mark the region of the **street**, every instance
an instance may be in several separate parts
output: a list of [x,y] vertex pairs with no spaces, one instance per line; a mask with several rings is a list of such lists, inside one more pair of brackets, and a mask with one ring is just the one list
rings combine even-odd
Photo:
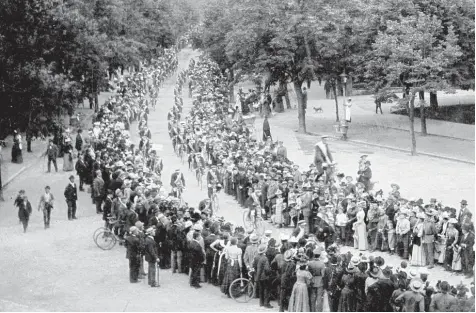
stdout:
[[[109,251],[101,251],[94,243],[92,237],[94,230],[102,226],[101,216],[97,215],[88,193],[80,191],[78,203],[78,221],[68,221],[63,193],[68,177],[76,172],[62,172],[62,160],[58,159],[59,172],[47,174],[45,161],[39,158],[36,164],[13,181],[5,191],[6,202],[0,202],[0,246],[3,256],[0,261],[0,311],[215,311],[270,311],[259,307],[256,299],[247,304],[238,303],[226,297],[214,286],[203,284],[203,289],[197,290],[189,287],[187,275],[172,274],[170,270],[160,271],[160,288],[150,288],[145,280],[139,284],[130,284],[128,278],[128,263],[125,257],[125,249],[118,245]],[[474,208],[474,196],[469,191],[474,181],[474,166],[450,163],[446,161],[422,159],[414,161],[398,153],[378,150],[370,151],[340,142],[332,142],[331,146],[342,170],[355,176],[359,155],[365,153],[370,155],[375,169],[375,180],[382,182],[398,182],[402,187],[402,194],[416,196],[420,193],[426,202],[431,195],[448,202],[450,195],[456,202],[465,197]],[[174,152],[167,131],[167,113],[174,104],[173,92],[176,77],[171,77],[165,83],[160,92],[156,111],[151,111],[148,125],[152,132],[152,142],[164,148],[158,152],[163,159],[164,167],[162,174],[163,184],[169,189],[170,177],[177,167],[185,174],[186,184],[184,199],[193,207],[206,197],[206,190],[200,190],[193,175],[188,169],[188,163],[182,164]],[[285,132],[283,139],[293,160],[300,164],[309,164],[314,137],[296,137],[292,129],[282,127],[275,130]],[[19,189],[24,189],[33,206],[28,232],[24,235],[12,202]],[[46,185],[50,186],[56,200],[56,206],[52,214],[51,228],[45,231],[43,227],[42,214],[37,211],[38,199]],[[222,194],[220,198],[220,214],[236,225],[242,225],[242,210],[232,198]],[[450,276],[437,267],[431,270],[429,279],[434,286],[437,279],[445,279],[454,285],[460,282],[462,276]],[[179,53],[179,71],[187,66],[190,59],[199,53],[186,48]],[[398,267],[400,261],[397,257],[384,256],[390,266]],[[184,117],[192,106],[184,90]],[[137,124],[133,123],[131,131],[133,142],[138,142]],[[274,238],[279,237],[280,232],[290,233],[291,229],[277,230],[268,225],[273,231]],[[272,302],[273,311],[277,311],[277,304]],[[287,137],[294,141],[287,144]],[[274,120],[270,119],[272,130]]]

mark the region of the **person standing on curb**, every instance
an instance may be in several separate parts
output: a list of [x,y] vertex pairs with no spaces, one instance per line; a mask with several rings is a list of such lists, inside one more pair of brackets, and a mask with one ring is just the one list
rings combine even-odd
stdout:
[[51,211],[53,208],[54,200],[54,196],[50,192],[50,187],[46,185],[45,189],[45,193],[40,197],[40,201],[38,207],[38,211],[43,210],[44,226],[45,230],[50,227],[50,219]]
[[18,195],[14,202],[14,205],[19,208],[18,215],[20,221],[23,225],[24,233],[26,233],[29,221],[29,218],[32,212],[32,208],[30,202],[29,202],[24,190],[20,190]]
[[75,183],[74,182],[74,175],[69,176],[69,182],[65,189],[64,194],[68,207],[68,220],[70,220],[77,219],[76,215],[77,187]]

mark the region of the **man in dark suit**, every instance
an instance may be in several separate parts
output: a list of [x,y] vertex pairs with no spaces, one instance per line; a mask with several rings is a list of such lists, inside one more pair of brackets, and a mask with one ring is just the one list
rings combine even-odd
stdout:
[[196,288],[201,288],[200,281],[200,271],[202,264],[205,260],[205,256],[203,250],[200,245],[198,240],[200,236],[200,232],[193,232],[193,240],[189,243],[189,247],[188,251],[190,259],[191,274],[190,277],[190,286]]
[[152,287],[160,287],[159,280],[159,272],[157,268],[157,264],[159,261],[158,256],[158,252],[156,243],[154,239],[155,233],[155,228],[151,227],[146,230],[145,247],[145,259],[148,263],[148,284]]
[[69,178],[69,182],[65,189],[64,194],[68,207],[68,220],[77,219],[76,215],[77,187],[75,183],[74,182],[74,177],[72,174]]
[[75,165],[75,169],[79,178],[80,181],[79,190],[82,191],[85,189],[83,187],[85,182],[86,182],[88,170],[86,163],[85,163],[83,155],[79,155],[78,160]]
[[362,183],[365,187],[365,192],[369,191],[370,185],[370,180],[372,177],[372,172],[370,168],[371,163],[369,162],[371,161],[366,161],[364,164],[364,169],[358,171],[359,178],[358,176],[358,182]]
[[126,239],[127,257],[129,260],[130,282],[133,283],[139,283],[139,276],[141,260],[141,244],[140,240],[138,236],[139,234],[139,229],[134,226],[129,229],[130,235]]
[[101,215],[102,211],[102,204],[104,200],[105,192],[105,186],[104,182],[102,178],[101,170],[96,170],[96,178],[94,178],[93,183],[93,190],[94,200],[96,207],[96,213]]
[[323,275],[325,271],[326,266],[320,259],[321,252],[321,248],[317,248],[313,250],[314,257],[308,264],[308,269],[312,276],[310,288],[310,311],[313,312],[322,312],[322,301],[319,300],[322,299],[324,290],[323,287]]
[[462,200],[460,204],[461,205],[460,210],[458,216],[458,224],[461,225],[463,224],[465,217],[469,213],[470,213],[469,209],[467,207],[467,200]]
[[[185,179],[183,175],[180,170],[181,169],[177,169],[171,176],[171,179],[170,184],[172,188],[177,188],[180,184],[180,187],[185,188]],[[175,190],[174,192],[174,196],[177,196],[178,194]]]
[[52,142],[54,141],[50,139],[49,142],[47,149],[47,150],[44,155],[47,156],[48,156],[48,172],[51,172],[51,162],[53,163],[55,168],[56,172],[58,172],[58,169],[56,160],[58,156],[58,147]]
[[255,280],[257,287],[259,295],[260,301],[260,306],[264,306],[266,308],[273,308],[270,304],[270,296],[269,292],[270,288],[270,276],[271,270],[268,258],[266,257],[265,253],[267,249],[266,245],[263,244],[258,247],[258,254],[255,258],[253,263],[253,267],[255,270]]
[[78,129],[75,143],[75,147],[77,150],[79,155],[80,151],[81,153],[83,143],[83,139],[81,133],[82,135],[82,129]]

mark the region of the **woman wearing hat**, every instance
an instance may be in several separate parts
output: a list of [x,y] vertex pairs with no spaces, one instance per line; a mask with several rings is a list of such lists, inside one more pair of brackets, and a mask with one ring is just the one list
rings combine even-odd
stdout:
[[356,295],[354,289],[354,285],[355,281],[354,274],[359,271],[357,267],[359,261],[354,258],[349,263],[345,273],[342,277],[342,283],[344,287],[342,288],[339,300],[338,307],[338,312],[356,312]]
[[312,274],[306,269],[308,261],[306,255],[300,255],[297,261],[298,268],[296,272],[296,281],[293,288],[289,302],[288,311],[291,312],[309,312],[310,310],[309,300],[308,287],[312,278]]
[[423,227],[423,223],[426,217],[424,213],[418,213],[417,217],[418,219],[417,224],[413,227],[412,240],[413,245],[410,263],[413,266],[426,266],[426,259],[425,252],[422,246]]
[[237,238],[230,238],[230,246],[224,250],[225,258],[226,259],[222,261],[227,263],[223,281],[221,285],[221,292],[230,297],[229,291],[231,283],[236,279],[240,277],[241,273],[242,265],[242,249],[237,246],[237,242],[238,242]]
[[73,148],[71,140],[69,137],[67,137],[64,144],[63,149],[64,154],[63,159],[64,160],[63,167],[63,171],[67,172],[68,171],[73,171],[74,166],[73,165]]
[[445,241],[445,254],[444,267],[446,271],[451,271],[452,269],[453,253],[456,243],[457,244],[459,236],[459,232],[456,228],[455,226],[458,222],[456,218],[452,218],[448,220],[448,224],[446,232]]
[[361,250],[359,251],[364,251],[368,249],[367,230],[366,231],[365,216],[364,208],[365,204],[365,201],[360,201],[358,204],[358,211],[356,217],[357,220],[354,224],[354,248]]

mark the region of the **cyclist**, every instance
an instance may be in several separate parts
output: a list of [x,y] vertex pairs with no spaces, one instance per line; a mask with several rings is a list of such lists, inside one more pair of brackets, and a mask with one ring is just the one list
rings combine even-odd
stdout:
[[171,176],[171,180],[170,184],[172,188],[174,196],[176,197],[178,196],[178,192],[177,189],[183,189],[185,186],[185,179],[183,175],[180,170],[181,169],[176,169],[174,173]]

